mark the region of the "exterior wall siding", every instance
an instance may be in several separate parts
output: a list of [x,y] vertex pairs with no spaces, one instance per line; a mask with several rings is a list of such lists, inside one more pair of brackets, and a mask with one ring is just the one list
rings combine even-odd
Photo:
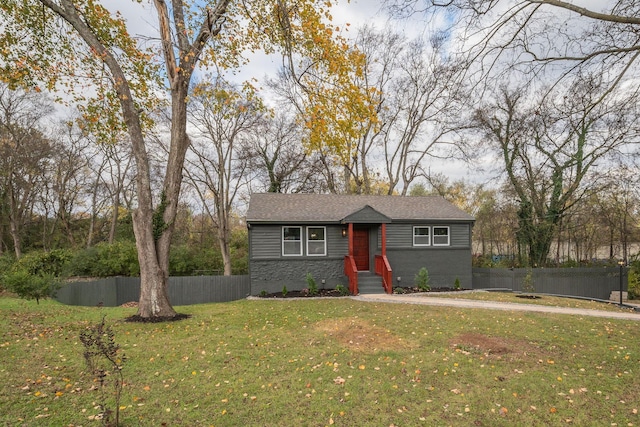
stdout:
[[[287,258],[264,260],[254,260],[251,264],[250,272],[251,282],[251,295],[258,295],[264,291],[268,293],[281,292],[285,285],[288,291],[309,288],[306,279],[307,273],[311,273],[319,288],[333,289],[339,284],[347,286],[349,282],[344,274],[344,258],[312,257],[291,259]],[[322,280],[326,281],[322,285]]]
[[[471,228],[469,224],[425,223],[416,222],[414,223],[393,223],[387,225],[387,248],[404,248],[413,247],[413,226],[448,226],[450,234],[450,246],[438,246],[437,249],[446,249],[451,247],[460,248],[470,248],[471,240]],[[381,247],[381,239],[379,235],[378,240],[378,247]],[[421,248],[432,248],[430,246]]]
[[[472,266],[471,253],[468,248],[457,248],[428,247],[424,248],[387,248],[387,254],[393,273],[394,286],[413,286],[415,277],[421,268],[425,267],[428,271],[430,279],[429,283],[430,287],[444,287],[453,288],[457,277],[460,282],[460,287],[467,289],[472,289]],[[397,278],[402,277],[399,283]]]
[[[282,226],[300,226],[297,224],[281,225],[254,225],[249,229],[250,241],[250,256],[252,260],[263,259],[284,258],[288,259],[297,257],[282,257]],[[348,239],[342,236],[342,226],[330,225],[326,227],[327,257],[338,256],[344,256],[348,251]],[[306,257],[306,226],[303,225],[303,237],[302,241],[303,247],[303,257]]]
[[251,245],[250,246],[250,257],[253,259],[280,257],[282,249],[281,244],[281,235],[282,231],[280,226],[264,226],[252,226],[249,231]]

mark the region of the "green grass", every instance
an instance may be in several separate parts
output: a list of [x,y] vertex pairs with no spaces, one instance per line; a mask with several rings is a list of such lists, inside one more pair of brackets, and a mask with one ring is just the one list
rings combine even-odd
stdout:
[[[623,312],[629,312],[634,310],[627,308],[622,308],[614,302],[603,302],[584,299],[538,295],[540,298],[533,299],[518,297],[519,293],[507,292],[473,292],[449,293],[442,293],[434,292],[419,295],[431,297],[449,298],[511,303],[540,305],[586,309]],[[630,301],[634,303],[638,303],[638,301]]]
[[192,425],[197,426],[317,426],[566,425],[639,425],[640,380],[640,323],[558,315],[360,302],[350,299],[299,300],[295,301],[257,300],[179,307],[178,311],[193,316],[177,323],[139,324],[122,322],[134,308],[67,307],[51,301],[37,304],[7,297],[0,298],[0,426],[101,425],[95,418],[99,392],[91,378],[86,374],[79,335],[82,330],[99,322],[104,314],[116,334],[115,339],[128,359],[124,366],[125,385],[121,405],[121,422],[128,426]]

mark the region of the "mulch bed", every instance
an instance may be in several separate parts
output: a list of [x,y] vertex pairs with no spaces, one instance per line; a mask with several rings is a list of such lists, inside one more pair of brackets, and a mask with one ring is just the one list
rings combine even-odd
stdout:
[[191,315],[178,313],[174,316],[168,317],[156,317],[148,318],[142,317],[138,315],[133,315],[125,318],[125,322],[153,323],[173,322],[187,319],[191,318]]
[[337,297],[344,296],[338,291],[334,289],[319,289],[316,295],[311,295],[307,290],[301,291],[288,291],[285,295],[281,292],[270,293],[258,295],[261,298],[306,298],[329,297]]
[[[266,299],[273,298],[306,298],[329,297],[338,297],[345,296],[335,289],[319,289],[317,294],[311,295],[307,290],[297,291],[288,291],[284,296],[282,292],[270,293],[259,295],[257,297]],[[463,289],[457,289],[445,287],[437,288],[433,288],[427,292],[422,291],[416,287],[395,287],[393,293],[396,294],[430,293],[439,292],[457,292],[465,290]]]
[[428,291],[423,291],[416,287],[393,287],[393,294],[402,294],[425,293],[449,292],[460,292],[466,289],[458,288],[440,287],[432,288]]

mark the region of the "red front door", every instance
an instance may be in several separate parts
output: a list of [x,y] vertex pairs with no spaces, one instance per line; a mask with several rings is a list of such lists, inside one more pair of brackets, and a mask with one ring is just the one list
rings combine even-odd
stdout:
[[356,267],[359,271],[369,270],[369,233],[368,229],[358,229],[354,228],[353,233],[353,256],[355,261]]

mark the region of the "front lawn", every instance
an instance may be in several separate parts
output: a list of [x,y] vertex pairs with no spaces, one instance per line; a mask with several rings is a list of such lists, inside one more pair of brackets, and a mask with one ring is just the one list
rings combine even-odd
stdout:
[[48,300],[37,304],[1,296],[0,301],[0,419],[2,425],[98,426],[99,384],[86,374],[80,332],[99,322],[104,314],[127,358],[123,368],[125,384],[120,405],[122,425],[308,426],[559,425],[639,425],[640,380],[640,323],[605,319],[544,314],[363,302],[343,298],[298,300],[253,300],[180,307],[178,311],[192,316],[187,320],[158,324],[127,323],[122,320],[136,312],[131,308],[68,307]]

